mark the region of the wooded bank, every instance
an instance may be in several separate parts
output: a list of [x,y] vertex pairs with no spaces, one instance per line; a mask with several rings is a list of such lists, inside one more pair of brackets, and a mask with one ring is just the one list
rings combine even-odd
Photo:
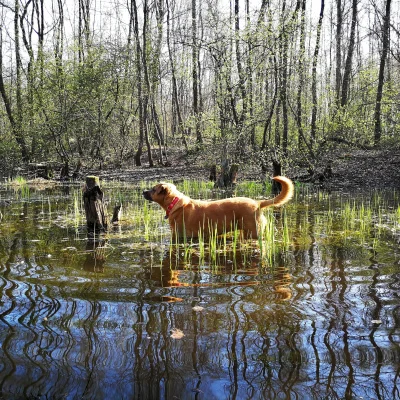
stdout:
[[392,0],[367,1],[319,0],[260,1],[236,0],[232,2],[188,0],[120,1],[75,0],[70,2],[36,0],[16,1],[0,1],[2,20],[0,58],[0,170],[11,170],[20,164],[56,162],[68,167],[83,163],[101,168],[107,166],[171,165],[170,155],[176,148],[211,165],[224,163],[227,159],[238,164],[252,162],[264,169],[266,165],[294,163],[305,165],[312,171],[326,161],[334,148],[344,144],[356,147],[398,146],[400,99],[400,22],[399,3]]

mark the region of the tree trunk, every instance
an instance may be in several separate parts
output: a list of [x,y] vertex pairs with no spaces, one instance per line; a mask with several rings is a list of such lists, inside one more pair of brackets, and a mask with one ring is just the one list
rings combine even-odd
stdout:
[[175,107],[177,117],[178,121],[178,129],[180,133],[182,138],[182,142],[184,145],[187,151],[188,147],[185,135],[185,131],[183,126],[183,122],[181,112],[180,104],[178,98],[178,92],[176,74],[175,65],[175,61],[172,54],[170,32],[170,10],[169,5],[167,0],[167,42],[169,58],[170,63],[171,67],[172,81],[172,100]]
[[199,85],[198,67],[199,59],[199,53],[197,39],[197,0],[192,0],[192,75],[193,83],[192,81],[193,89],[193,108],[195,123],[196,139],[197,143],[202,143],[203,141],[202,135],[200,129],[200,124],[199,101],[198,91]]
[[237,69],[239,80],[239,90],[241,95],[242,105],[242,110],[238,123],[239,121],[238,132],[242,129],[244,121],[246,117],[247,109],[247,93],[245,83],[245,77],[242,65],[242,58],[240,48],[240,40],[239,7],[239,0],[235,0],[235,38],[236,60]]
[[358,0],[352,0],[352,18],[350,35],[348,51],[346,59],[345,68],[343,78],[342,92],[341,101],[341,106],[343,107],[347,105],[350,85],[351,72],[352,68],[352,62],[355,45],[355,34],[357,18],[357,6]]
[[[247,69],[246,73],[248,81],[248,86],[247,91],[249,99],[249,118],[251,122],[253,120],[254,110],[253,85],[253,53],[254,47],[253,42],[251,34],[248,39],[248,50],[247,65]],[[246,7],[247,31],[250,31],[251,22],[250,15],[250,9],[249,0],[246,0]],[[255,134],[255,126],[256,125],[252,124],[250,134],[250,142],[253,148],[255,148],[256,141]]]
[[[18,143],[21,153],[22,159],[24,162],[28,162],[30,157],[28,149],[23,132],[23,116],[22,93],[22,64],[20,52],[19,18],[19,0],[15,0],[14,30],[15,48],[16,70],[16,108],[15,117],[11,118],[14,122],[13,130],[16,141]],[[8,96],[3,96],[3,100]],[[8,102],[9,106],[10,104],[9,100]]]
[[[267,148],[267,132],[269,131],[275,110],[275,106],[277,101],[278,93],[278,68],[277,61],[275,55],[271,58],[273,58],[274,72],[274,92],[268,116],[264,124],[263,137],[263,139],[261,149],[264,150]],[[266,93],[266,97],[268,98],[270,93]]]
[[382,51],[381,55],[379,72],[377,92],[374,117],[375,122],[374,137],[374,145],[378,146],[380,142],[382,129],[381,124],[381,103],[383,95],[384,77],[386,60],[389,49],[389,40],[390,22],[391,0],[386,0],[386,9],[384,19],[383,28]]
[[297,112],[296,119],[298,131],[298,138],[299,148],[302,148],[305,141],[303,126],[302,115],[302,96],[304,84],[304,67],[306,50],[305,47],[305,34],[306,4],[306,0],[301,0],[300,26],[300,44],[299,65],[298,69],[299,77],[297,93]]
[[311,138],[311,145],[312,147],[316,139],[316,130],[317,108],[317,67],[320,44],[322,25],[323,18],[324,14],[324,4],[325,6],[324,0],[321,0],[321,6],[319,18],[317,28],[317,32],[316,43],[313,57],[312,68],[312,107],[311,126],[311,130],[310,134]]
[[132,9],[134,21],[134,27],[136,46],[136,73],[137,93],[138,103],[139,125],[139,139],[138,148],[135,154],[135,166],[141,166],[141,157],[143,152],[144,136],[145,125],[144,116],[144,103],[142,87],[142,77],[141,50],[139,32],[139,25],[136,0],[132,0]]
[[342,0],[336,0],[336,7],[337,11],[336,20],[336,67],[335,78],[336,100],[336,106],[339,107],[340,101],[341,79],[341,75],[342,51],[341,46],[342,48],[342,33],[343,17]]
[[142,34],[143,38],[143,43],[141,55],[141,61],[143,65],[145,80],[146,89],[144,94],[143,109],[144,133],[144,137],[147,149],[148,158],[149,166],[153,167],[154,165],[152,157],[151,146],[149,136],[149,113],[148,109],[149,105],[149,100],[151,103],[151,90],[148,76],[147,57],[147,52],[146,52],[148,44],[147,41],[149,14],[148,0],[145,0],[143,4],[143,30]]
[[[157,28],[158,31],[154,54],[149,62],[150,68],[148,66],[147,57],[144,58],[143,64],[146,87],[149,95],[152,119],[154,131],[159,147],[159,163],[163,165],[163,154],[165,151],[165,147],[163,152],[163,146],[165,146],[164,133],[158,115],[156,104],[156,94],[159,83],[159,78],[160,74],[159,67],[163,30],[163,25],[164,13],[162,1],[158,0],[156,8]],[[145,142],[148,144],[148,151],[151,151],[149,140]],[[153,166],[153,161],[151,157],[151,166]],[[143,48],[147,48],[147,46],[143,46]],[[146,35],[146,41],[147,39],[147,33]]]
[[281,22],[282,26],[281,36],[282,40],[281,46],[281,56],[282,62],[280,68],[281,72],[280,85],[280,100],[282,108],[282,129],[283,127],[282,136],[282,149],[284,154],[287,155],[288,139],[288,115],[287,92],[287,81],[288,59],[288,39],[289,33],[288,28],[285,23],[286,0],[284,0],[282,4],[282,18]]
[[85,58],[85,50],[88,46],[90,42],[90,0],[79,0],[78,9],[79,14],[78,17],[78,57],[79,63],[83,63]]

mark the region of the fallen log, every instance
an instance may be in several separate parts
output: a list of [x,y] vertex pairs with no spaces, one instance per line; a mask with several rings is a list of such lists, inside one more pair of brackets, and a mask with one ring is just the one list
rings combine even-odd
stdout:
[[54,176],[53,168],[51,164],[49,163],[29,163],[28,165],[28,169],[30,178],[42,178],[48,180],[52,179]]

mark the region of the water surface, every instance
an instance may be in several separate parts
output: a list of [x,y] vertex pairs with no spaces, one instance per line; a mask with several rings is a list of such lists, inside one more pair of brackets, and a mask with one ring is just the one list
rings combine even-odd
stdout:
[[[0,398],[11,399],[305,399],[338,398],[399,399],[400,350],[399,248],[396,193],[340,194],[313,193],[299,188],[295,200],[282,211],[274,213],[274,243],[265,242],[261,251],[257,242],[232,250],[229,244],[215,254],[203,256],[198,244],[181,247],[170,244],[168,227],[156,205],[148,205],[140,197],[141,188],[111,187],[106,190],[110,198],[109,213],[117,197],[128,211],[120,225],[112,228],[109,233],[93,240],[88,238],[81,209],[79,188],[71,186],[23,190],[3,187],[0,196]],[[153,226],[144,218],[149,212]]]

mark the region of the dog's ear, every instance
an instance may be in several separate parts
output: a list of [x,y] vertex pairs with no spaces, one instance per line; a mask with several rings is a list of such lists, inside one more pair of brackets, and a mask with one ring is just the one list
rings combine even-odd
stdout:
[[163,182],[158,185],[157,185],[156,189],[156,193],[159,194],[167,194],[171,192],[176,187],[172,184]]

